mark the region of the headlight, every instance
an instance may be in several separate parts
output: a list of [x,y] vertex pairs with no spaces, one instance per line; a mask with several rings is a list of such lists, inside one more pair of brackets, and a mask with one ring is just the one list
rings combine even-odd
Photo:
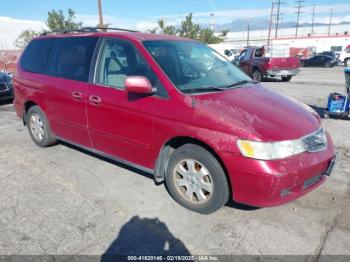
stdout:
[[269,160],[280,159],[284,158],[301,153],[306,151],[301,141],[299,140],[292,140],[276,142],[260,142],[245,140],[238,140],[238,146],[243,156],[256,159],[263,160]]

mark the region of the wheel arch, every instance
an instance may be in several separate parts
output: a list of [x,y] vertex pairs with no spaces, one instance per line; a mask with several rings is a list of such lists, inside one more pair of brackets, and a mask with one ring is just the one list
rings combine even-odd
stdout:
[[178,136],[170,139],[164,143],[158,155],[154,172],[154,178],[156,183],[160,183],[164,181],[165,174],[171,154],[178,148],[186,144],[195,144],[202,147],[212,154],[220,164],[224,171],[227,181],[229,185],[230,195],[231,197],[231,181],[224,163],[217,152],[209,145],[199,139],[193,137],[183,136]]
[[34,106],[39,106],[38,103],[37,103],[32,100],[30,100],[26,101],[23,105],[23,114],[22,119],[23,117],[23,124],[26,125],[27,123],[27,113],[30,108]]

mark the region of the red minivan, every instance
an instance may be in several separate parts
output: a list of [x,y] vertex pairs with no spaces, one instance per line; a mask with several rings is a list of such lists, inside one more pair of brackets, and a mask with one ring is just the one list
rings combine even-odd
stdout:
[[77,32],[53,33],[37,37],[28,44],[21,57],[14,77],[15,105],[17,114],[28,128],[30,136],[38,146],[45,147],[63,141],[153,174],[156,182],[164,181],[171,195],[178,203],[191,210],[202,213],[211,213],[223,206],[229,199],[249,205],[261,207],[279,205],[293,200],[318,187],[332,171],[336,156],[331,138],[322,126],[320,117],[308,106],[269,90],[254,81],[228,61],[206,45],[192,40],[163,35],[124,31],[102,32],[90,29]]

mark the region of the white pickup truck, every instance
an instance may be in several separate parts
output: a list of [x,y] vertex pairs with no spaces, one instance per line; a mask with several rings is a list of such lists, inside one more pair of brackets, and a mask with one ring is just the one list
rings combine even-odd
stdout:
[[230,61],[233,62],[235,58],[235,56],[239,54],[239,50],[235,49],[235,48],[233,45],[225,43],[220,43],[218,44],[209,44],[208,46],[210,47],[223,56]]
[[346,67],[350,67],[350,45],[348,45],[341,53],[339,57],[339,61],[345,65]]

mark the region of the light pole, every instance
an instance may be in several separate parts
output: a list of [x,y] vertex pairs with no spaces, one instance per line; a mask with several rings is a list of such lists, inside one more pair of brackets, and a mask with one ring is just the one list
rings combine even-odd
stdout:
[[99,21],[99,25],[102,29],[104,26],[103,20],[102,9],[102,0],[98,0],[98,7]]

